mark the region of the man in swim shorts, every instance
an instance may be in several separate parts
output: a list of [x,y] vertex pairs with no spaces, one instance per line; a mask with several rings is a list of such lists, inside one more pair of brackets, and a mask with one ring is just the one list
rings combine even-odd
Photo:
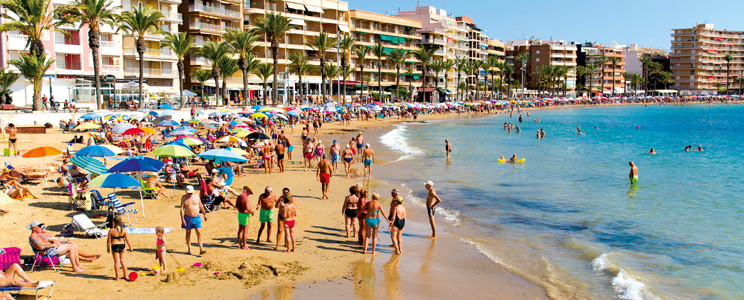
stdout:
[[326,159],[326,154],[323,154],[317,166],[317,174],[316,172],[317,179],[321,184],[323,194],[321,199],[329,199],[327,193],[330,181],[330,177],[332,176],[333,170],[331,165]]
[[237,197],[235,206],[238,211],[238,217],[239,223],[238,236],[239,248],[241,249],[250,250],[250,248],[246,246],[246,233],[249,227],[250,223],[250,217],[254,215],[255,211],[251,208],[250,201],[248,197],[253,194],[252,190],[250,186],[243,186],[243,193]]
[[432,234],[428,237],[432,239],[437,239],[436,230],[435,219],[434,214],[435,216],[436,206],[441,202],[441,198],[438,196],[433,188],[433,183],[434,182],[430,181],[425,182],[425,186],[428,192],[427,197],[426,205],[427,209],[427,212],[432,230]]
[[362,151],[364,144],[364,139],[361,132],[359,132],[356,138],[356,143],[357,153],[361,155],[359,155],[360,159],[360,163],[362,161],[362,157],[363,157]]
[[631,185],[633,185],[637,183],[638,181],[638,170],[637,166],[635,166],[633,161],[630,161],[629,164],[630,168],[631,167],[629,175],[629,177]]
[[374,151],[371,149],[370,144],[366,144],[366,147],[363,153],[364,163],[365,177],[366,177],[368,173],[371,179],[371,165],[375,162],[375,158]]
[[340,154],[340,147],[335,139],[334,141],[333,139],[333,143],[329,150],[330,154],[331,163],[334,172],[337,172],[338,163]]
[[445,140],[445,144],[446,156],[449,160],[450,156],[450,154],[452,151],[452,146],[450,142],[446,139]]
[[267,227],[267,242],[272,243],[271,239],[270,241],[273,218],[273,210],[276,199],[275,195],[272,191],[271,187],[267,186],[264,193],[260,195],[258,201],[257,205],[255,209],[257,210],[260,208],[259,214],[261,218],[259,220],[261,224],[257,237],[256,244],[260,244],[260,238],[264,227]]
[[279,169],[279,173],[283,173],[284,171],[284,160],[286,149],[284,145],[283,141],[279,141],[275,147],[275,151],[277,160],[277,164]]
[[186,187],[186,194],[181,199],[180,212],[182,223],[182,228],[186,230],[186,240],[189,254],[191,251],[191,231],[192,229],[196,231],[200,253],[201,256],[207,252],[203,250],[202,242],[201,229],[202,221],[198,213],[204,213],[204,221],[207,221],[207,216],[203,206],[200,200],[199,195],[195,194],[193,186],[190,185]]

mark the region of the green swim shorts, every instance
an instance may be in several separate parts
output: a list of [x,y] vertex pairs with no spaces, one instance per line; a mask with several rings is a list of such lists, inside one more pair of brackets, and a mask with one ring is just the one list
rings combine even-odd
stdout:
[[250,219],[251,215],[242,213],[239,212],[238,215],[239,224],[244,226],[246,225],[250,225]]
[[273,210],[270,210],[260,209],[260,222],[263,223],[269,223],[274,221],[273,216]]
[[631,183],[632,184],[636,184],[638,181],[638,176],[634,176],[634,177],[630,179]]

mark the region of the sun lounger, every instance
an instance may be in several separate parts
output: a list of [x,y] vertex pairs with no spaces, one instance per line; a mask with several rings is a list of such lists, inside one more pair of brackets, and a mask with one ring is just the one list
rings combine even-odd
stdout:
[[98,239],[104,237],[108,233],[102,230],[107,224],[107,223],[96,225],[84,214],[79,214],[72,217],[72,224],[80,230],[85,232],[84,237],[93,236]]
[[53,281],[40,281],[38,287],[0,287],[0,292],[16,292],[16,298],[20,293],[21,291],[26,290],[31,290],[35,291],[37,300],[39,299],[39,292],[44,289],[49,288],[49,295],[42,299],[43,300],[49,299],[52,295],[53,291],[53,285],[57,282]]
[[0,270],[4,270],[8,268],[14,264],[21,264],[20,257],[21,249],[16,247],[3,248],[4,253],[0,254]]

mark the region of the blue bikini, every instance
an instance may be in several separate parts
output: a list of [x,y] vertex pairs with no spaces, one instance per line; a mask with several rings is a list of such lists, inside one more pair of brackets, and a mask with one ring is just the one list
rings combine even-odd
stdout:
[[[365,221],[369,227],[376,227],[379,223],[380,222],[379,218],[375,217],[376,218],[366,218]],[[368,211],[368,213],[378,213],[381,211],[377,210],[375,211]]]

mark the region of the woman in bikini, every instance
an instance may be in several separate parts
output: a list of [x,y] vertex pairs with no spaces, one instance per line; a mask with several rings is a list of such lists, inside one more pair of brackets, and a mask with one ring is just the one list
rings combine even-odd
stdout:
[[346,173],[346,177],[349,178],[350,165],[353,163],[354,157],[352,149],[351,151],[351,146],[347,144],[345,147],[346,148],[342,154],[342,158],[344,161],[344,165]]
[[284,253],[295,252],[295,239],[294,234],[295,220],[297,215],[297,211],[296,206],[293,201],[291,197],[283,199],[283,201],[285,204],[283,210],[284,219],[285,239],[285,243],[289,246],[290,244],[292,249],[288,248]]
[[[292,202],[292,196],[289,189],[285,187],[282,191],[283,194],[275,204],[275,208],[279,208],[278,209],[277,230],[275,250],[278,250],[280,241],[281,239],[281,235],[283,231],[285,219],[284,214],[284,206],[286,205],[285,200],[288,199]],[[288,246],[285,239],[285,247],[289,247]],[[286,237],[286,231],[285,234]]]
[[366,222],[366,234],[364,238],[364,249],[363,254],[367,253],[368,244],[370,239],[372,242],[372,253],[374,256],[377,242],[377,234],[380,221],[379,216],[381,214],[383,218],[387,219],[386,215],[379,200],[379,194],[373,192],[371,200],[363,206],[362,210],[366,210],[365,224]]
[[342,213],[345,217],[346,238],[350,238],[350,232],[352,233],[351,237],[355,237],[358,225],[357,224],[358,200],[356,196],[357,191],[356,186],[351,186],[349,189],[350,194],[346,197],[342,207]]
[[323,156],[324,152],[324,146],[320,140],[317,140],[317,142],[315,150],[315,156],[317,159],[316,165],[318,163],[319,163]]
[[132,247],[127,234],[127,230],[123,229],[122,220],[122,216],[115,216],[113,224],[113,228],[109,230],[107,244],[107,252],[113,254],[116,279],[116,281],[119,281],[120,275],[118,266],[120,265],[123,270],[125,280],[128,280],[127,273],[127,268],[125,260],[125,247],[128,247],[129,252],[132,252]]

